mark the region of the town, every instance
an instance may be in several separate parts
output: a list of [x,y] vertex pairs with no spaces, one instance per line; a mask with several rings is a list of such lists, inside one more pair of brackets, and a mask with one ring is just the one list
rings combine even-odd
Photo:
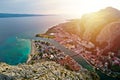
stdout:
[[75,71],[79,71],[82,67],[73,59],[68,55],[65,54],[65,53],[58,49],[53,45],[48,42],[37,40],[33,41],[32,42],[32,47],[34,47],[34,53],[29,55],[33,56],[31,57],[31,61],[29,62],[28,60],[28,63],[31,63],[36,62],[41,60],[41,61],[45,60],[43,61],[54,61],[60,64],[70,70]]
[[[77,35],[66,32],[63,28],[59,27],[56,27],[52,28],[56,31],[54,33],[50,33],[47,35],[51,35],[51,34],[55,36],[54,40],[58,42],[62,45],[69,49],[70,50],[74,51],[77,54],[73,54],[73,56],[81,55],[85,60],[97,70],[99,70],[104,73],[108,75],[108,76],[119,77],[120,75],[120,52],[117,53],[111,52],[110,51],[106,54],[108,55],[101,54],[102,50],[102,49],[97,46],[91,42],[90,42],[83,40],[78,36]],[[64,24],[63,25],[61,24],[57,26],[63,26]]]

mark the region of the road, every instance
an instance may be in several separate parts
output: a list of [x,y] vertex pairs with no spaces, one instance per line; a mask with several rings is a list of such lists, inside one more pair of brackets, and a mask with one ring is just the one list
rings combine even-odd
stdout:
[[70,56],[79,64],[84,68],[92,72],[94,71],[100,76],[101,80],[120,80],[112,77],[110,77],[98,70],[96,72],[95,69],[92,67],[94,66],[92,66],[80,55],[73,55],[76,54],[76,53],[66,48],[54,40],[52,39],[41,38],[37,38],[37,40],[42,40],[48,42],[52,44],[58,49],[64,52],[66,52],[64,53]]

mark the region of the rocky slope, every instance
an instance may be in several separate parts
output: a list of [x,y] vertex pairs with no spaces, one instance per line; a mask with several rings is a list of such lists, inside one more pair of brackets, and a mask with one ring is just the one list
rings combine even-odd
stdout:
[[99,80],[99,78],[95,75],[85,70],[84,71],[76,72],[70,71],[66,69],[58,64],[57,64],[54,62],[48,61],[44,61],[44,62],[32,64],[22,64],[15,66],[11,66],[7,64],[3,63],[0,63],[0,73],[3,73],[0,76],[0,80]]

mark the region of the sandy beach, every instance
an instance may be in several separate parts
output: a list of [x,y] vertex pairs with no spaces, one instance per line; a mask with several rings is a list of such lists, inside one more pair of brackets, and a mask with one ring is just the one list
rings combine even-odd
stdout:
[[31,56],[33,56],[35,51],[35,47],[34,42],[35,41],[31,40],[31,51],[29,55],[28,54],[28,59],[26,63],[27,63],[31,60]]

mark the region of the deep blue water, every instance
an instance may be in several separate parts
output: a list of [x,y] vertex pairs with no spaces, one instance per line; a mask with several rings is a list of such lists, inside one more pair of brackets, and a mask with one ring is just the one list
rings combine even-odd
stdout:
[[30,40],[35,38],[35,34],[39,33],[43,33],[51,27],[58,24],[59,23],[63,22],[67,19],[65,17],[59,16],[39,16],[37,17],[24,17],[8,18],[0,18],[0,62],[5,62],[12,65],[16,65],[17,64],[26,62],[26,61],[31,50],[31,44]]

